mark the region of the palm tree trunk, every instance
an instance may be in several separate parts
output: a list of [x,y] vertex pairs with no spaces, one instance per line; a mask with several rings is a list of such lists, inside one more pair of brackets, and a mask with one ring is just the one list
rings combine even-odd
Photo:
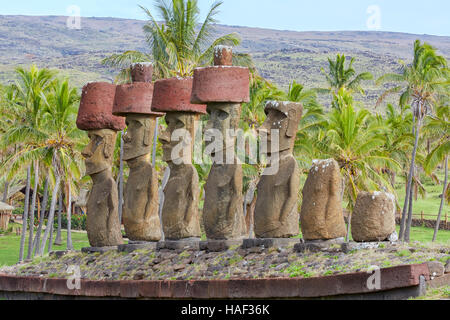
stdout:
[[120,147],[120,158],[119,179],[119,191],[118,195],[119,199],[119,205],[118,210],[119,216],[119,220],[120,226],[122,222],[123,206],[123,189],[124,179],[123,175],[124,165],[123,159],[124,149],[123,135],[123,131],[121,132]]
[[[45,246],[48,239],[49,239],[50,233],[51,232],[54,219],[55,208],[58,194],[59,186],[61,181],[61,177],[57,172],[56,176],[56,180],[52,194],[52,198],[49,215],[46,229],[43,238],[40,248],[39,253],[42,256],[45,250]],[[51,247],[51,243],[50,242],[49,247]]]
[[404,241],[409,243],[410,241],[410,235],[412,219],[413,200],[413,195],[414,193],[412,188],[411,188],[409,196],[409,204],[408,209],[407,222],[405,230]]
[[442,196],[440,206],[438,215],[437,219],[434,233],[432,242],[435,242],[437,237],[437,234],[439,230],[442,214],[443,207],[445,199],[445,194],[447,186],[448,178],[448,156],[446,156],[445,159],[445,175],[444,179]]
[[45,218],[45,213],[47,205],[48,199],[48,194],[49,178],[47,177],[45,181],[44,192],[43,200],[40,212],[40,220],[33,244],[33,251],[35,255],[37,251],[40,243],[40,239]]
[[29,227],[28,251],[27,258],[27,259],[31,259],[33,256],[33,244],[34,222],[34,213],[36,205],[36,199],[38,191],[39,173],[39,162],[35,160],[34,169],[34,187],[31,206],[30,212]]
[[4,188],[3,199],[2,201],[5,203],[7,203],[8,199],[9,182],[10,181],[6,181],[5,184]]
[[61,218],[62,220],[62,210],[63,204],[62,195],[60,191],[58,199],[58,221],[57,234],[55,239],[54,244],[59,246],[62,245],[62,234],[61,236],[62,223]]
[[412,188],[412,181],[414,173],[415,161],[418,147],[419,137],[419,123],[418,121],[417,126],[418,127],[413,128],[414,132],[415,140],[414,146],[412,154],[411,164],[408,177],[407,188],[405,197],[405,201],[402,214],[402,219],[400,229],[400,234],[399,238],[400,240],[404,240],[404,236],[406,227],[407,209],[409,207],[413,208],[412,207],[409,203],[411,197],[410,196]]
[[20,245],[19,258],[19,262],[22,262],[24,258],[24,253],[27,228],[28,214],[29,208],[29,204],[30,182],[31,170],[30,166],[28,166],[27,171],[27,177],[26,188],[24,204],[24,212],[23,217],[22,232]]
[[67,217],[67,250],[73,250],[73,246],[72,242],[71,231],[72,205],[71,204],[72,200],[71,191],[71,184],[69,179],[68,188],[68,194]]

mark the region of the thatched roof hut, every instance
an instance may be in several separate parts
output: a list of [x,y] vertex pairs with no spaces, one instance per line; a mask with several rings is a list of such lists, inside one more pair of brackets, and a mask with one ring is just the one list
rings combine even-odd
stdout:
[[2,202],[0,202],[0,230],[5,230],[5,232],[8,228],[9,223],[12,212],[14,209],[14,207]]

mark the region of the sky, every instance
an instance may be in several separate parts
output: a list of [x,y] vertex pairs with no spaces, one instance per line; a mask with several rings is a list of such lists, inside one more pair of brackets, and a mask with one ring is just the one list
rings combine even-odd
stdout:
[[[450,1],[446,0],[315,0],[222,0],[223,3],[217,16],[220,24],[298,31],[357,31],[372,30],[450,36]],[[70,11],[71,6],[78,6],[81,17],[111,17],[135,19],[146,19],[139,5],[152,9],[155,0],[15,0],[13,1],[3,1],[0,10],[0,15],[70,15],[75,11]],[[204,16],[215,0],[198,0],[201,11]]]

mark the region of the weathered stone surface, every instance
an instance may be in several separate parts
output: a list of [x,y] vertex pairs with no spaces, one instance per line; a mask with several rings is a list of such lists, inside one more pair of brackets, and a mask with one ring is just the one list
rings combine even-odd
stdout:
[[[170,170],[170,176],[164,189],[164,202],[162,210],[162,218],[165,238],[169,240],[177,240],[201,236],[200,222],[198,209],[200,191],[198,174],[196,169],[191,163],[193,146],[195,137],[195,121],[199,117],[191,113],[179,112],[169,112],[166,116],[167,129],[161,133],[159,139],[163,146],[163,160],[168,163]],[[184,134],[174,141],[172,138],[176,130],[185,130]],[[180,146],[182,144],[182,149],[177,154],[174,149]]]
[[379,242],[368,242],[362,243],[351,242],[347,243],[343,243],[341,246],[341,248],[344,253],[348,253],[352,251],[357,250],[368,249],[379,248],[381,243]]
[[[219,240],[228,239],[238,239],[245,238],[248,234],[243,213],[243,203],[242,184],[243,175],[242,166],[237,163],[235,151],[236,136],[232,134],[232,130],[227,129],[238,129],[241,109],[240,104],[232,103],[212,103],[208,105],[208,111],[210,118],[205,128],[205,132],[206,148],[211,148],[211,156],[213,164],[210,171],[205,187],[205,198],[203,212],[203,220],[206,234],[208,239],[215,239]],[[217,136],[210,136],[211,132],[220,132],[221,134]]]
[[128,164],[130,168],[129,176],[124,191],[123,220],[126,233],[129,239],[133,241],[159,241],[162,236],[159,214],[158,185],[157,171],[152,167],[151,156],[153,139],[156,122],[156,116],[152,115],[145,115],[129,114],[126,121],[129,128],[123,138],[124,142],[124,154],[123,158]]
[[250,74],[248,68],[228,66],[212,66],[214,67],[198,68],[194,69],[194,80],[192,90],[191,102],[194,103],[227,102],[241,103],[250,101],[249,92],[249,84]]
[[445,266],[445,271],[446,275],[448,273],[450,273],[450,258],[449,258],[446,263]]
[[135,63],[131,65],[130,70],[132,80],[134,83],[138,82],[151,83],[152,81],[153,71],[153,67],[152,63],[146,62],[141,62],[139,63]]
[[[261,149],[270,157],[270,161],[261,178],[257,187],[257,196],[255,211],[255,234],[257,238],[289,238],[299,234],[299,215],[297,206],[298,198],[298,191],[300,187],[300,173],[297,162],[293,156],[292,153],[298,127],[302,112],[302,105],[298,103],[284,103],[280,102],[281,105],[277,108],[270,102],[266,108],[268,115],[264,123],[259,130],[266,133],[261,137],[263,146],[265,139],[270,147]],[[278,130],[278,136],[277,141],[271,141],[276,138],[272,137],[272,130]]]
[[159,242],[141,242],[139,243],[135,243],[123,244],[118,246],[118,251],[121,252],[126,252],[130,253],[137,250],[146,249],[157,249],[158,243]]
[[97,253],[105,253],[110,251],[114,251],[118,250],[118,246],[104,246],[102,247],[89,247],[83,248],[80,250],[84,253],[90,253],[88,254]]
[[315,160],[307,178],[303,191],[303,201],[301,211],[301,227],[304,240],[332,239],[346,236],[346,229],[343,215],[342,200],[342,179],[338,163],[333,159],[327,160]]
[[396,229],[395,218],[395,210],[396,208],[394,195],[383,192],[378,192],[372,193],[366,192],[362,192],[358,195],[351,219],[351,231],[353,239],[358,242],[382,241],[388,239],[392,233],[394,233]]
[[238,246],[242,246],[243,242],[243,240],[235,239],[231,239],[229,240],[213,240],[201,241],[200,244],[200,250],[206,250],[212,252],[220,252],[229,250],[232,247]]
[[217,164],[213,164],[205,186],[205,199],[204,203],[203,216],[205,231],[208,239],[235,239],[244,238],[247,233],[242,203],[243,203],[242,186],[243,174],[241,165],[231,165],[227,164],[223,165]]
[[90,130],[109,129],[117,131],[122,131],[125,127],[125,121],[123,118],[114,116],[112,113],[115,97],[116,85],[104,82],[94,82],[88,84],[83,87],[80,105],[76,122],[77,126],[80,130]]
[[188,112],[204,114],[206,113],[206,105],[202,104],[191,104],[191,98],[193,82],[193,77],[183,78],[179,78],[162,79],[155,82],[154,87],[154,91],[152,105],[152,110],[163,112]]
[[344,238],[338,238],[334,239],[324,240],[319,240],[307,241],[299,243],[294,246],[294,251],[303,253],[306,252],[318,252],[332,250],[336,250],[336,247],[341,245],[345,240]]
[[112,113],[117,116],[125,116],[129,114],[138,114],[153,115],[157,117],[161,117],[164,116],[164,113],[153,112],[151,108],[152,104],[153,94],[153,83],[136,82],[138,83],[119,85],[116,88],[114,104]]
[[246,249],[249,248],[259,247],[270,248],[275,248],[292,246],[300,242],[300,239],[286,238],[270,238],[262,239],[264,238],[261,238],[257,239],[244,239],[243,242],[242,248]]
[[219,65],[226,66],[232,66],[233,62],[233,56],[232,47],[228,46],[216,46],[214,49],[214,65],[217,66],[221,66]]
[[169,240],[161,241],[158,245],[158,249],[179,250],[192,250],[199,251],[201,250],[200,246],[201,240],[200,242],[200,238],[194,238],[190,239],[175,240]]
[[445,272],[445,268],[443,264],[441,262],[437,261],[430,261],[426,263],[428,267],[430,275],[430,276],[435,277],[439,277],[443,276]]
[[116,246],[123,243],[118,214],[118,193],[116,184],[112,176],[111,169],[116,136],[116,132],[109,129],[89,131],[89,136],[91,140],[90,144],[84,149],[82,153],[86,160],[86,174],[91,176],[93,183],[92,189],[90,193],[87,205],[87,215],[86,226],[89,242],[92,247],[101,247]]
[[130,168],[130,173],[126,185],[124,195],[123,220],[127,237],[131,240],[138,241],[159,241],[162,237],[160,220],[159,215],[158,182],[157,174],[156,170],[152,167],[151,162],[150,155],[145,155],[140,157],[133,159],[127,161]]

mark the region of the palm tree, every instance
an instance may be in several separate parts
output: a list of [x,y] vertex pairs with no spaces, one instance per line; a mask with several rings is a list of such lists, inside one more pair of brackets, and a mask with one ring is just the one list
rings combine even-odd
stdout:
[[[378,104],[381,103],[386,96],[392,93],[402,92],[400,99],[400,105],[406,105],[411,103],[413,116],[413,132],[415,139],[414,147],[412,153],[407,185],[405,201],[403,208],[400,230],[400,239],[409,242],[410,229],[412,217],[412,199],[410,195],[414,176],[414,170],[416,163],[416,157],[421,130],[425,116],[430,113],[437,98],[440,94],[445,94],[449,89],[449,72],[446,59],[442,56],[438,55],[435,48],[426,43],[422,44],[418,39],[414,44],[414,58],[411,65],[407,65],[402,61],[402,72],[399,74],[387,74],[381,77],[377,81],[378,84],[388,82],[401,82],[402,84],[386,91],[380,98]],[[406,218],[408,218],[408,223],[406,226]]]
[[431,174],[433,170],[435,170],[438,165],[444,162],[444,173],[443,190],[441,198],[441,201],[432,242],[436,241],[437,233],[438,233],[444,204],[446,198],[448,186],[448,156],[450,152],[450,107],[448,103],[448,96],[446,101],[439,105],[436,111],[435,115],[429,115],[430,119],[424,128],[425,135],[426,133],[431,132],[439,137],[435,144],[435,146],[426,158],[424,168],[426,173]]
[[[11,123],[7,131],[3,135],[1,144],[3,149],[10,147],[12,145],[23,145],[19,153],[24,154],[34,144],[39,143],[43,136],[41,130],[42,120],[41,113],[41,109],[46,101],[45,93],[48,91],[54,76],[54,72],[46,69],[39,70],[35,65],[32,65],[29,71],[22,68],[17,68],[16,71],[20,79],[11,86],[11,91],[7,98],[7,104],[6,117],[10,119]],[[37,159],[33,159],[29,157],[22,157],[22,161],[18,162],[10,161],[16,158],[14,154],[5,161],[3,168],[7,170],[12,165],[13,169],[9,171],[8,178],[10,178],[17,170],[19,166],[30,166],[30,162]],[[32,205],[30,217],[30,233],[28,258],[32,256],[32,240],[34,225],[34,208]],[[35,185],[33,199],[36,199],[38,174],[39,163],[35,163]],[[28,195],[25,202],[24,224],[25,226],[30,208],[28,206]],[[22,235],[21,246],[19,256],[20,262],[23,257],[24,248],[21,247],[26,236]],[[30,180],[29,169],[27,169],[27,189],[26,193],[29,193],[30,185]],[[22,232],[26,233],[26,228],[23,228]]]
[[[162,23],[158,22],[150,10],[140,6],[149,18],[149,22],[143,28],[148,44],[151,49],[151,54],[134,51],[128,51],[121,54],[115,54],[103,60],[103,64],[113,67],[118,67],[122,69],[117,81],[129,81],[129,65],[135,62],[154,62],[154,71],[156,78],[166,78],[176,76],[183,77],[192,76],[194,67],[206,66],[212,64],[214,47],[218,45],[228,45],[235,46],[240,44],[240,38],[235,34],[228,34],[212,40],[214,30],[213,25],[218,22],[215,18],[222,1],[214,2],[201,25],[199,21],[199,9],[197,0],[155,0],[155,8],[159,18],[162,19]],[[250,63],[249,55],[235,55],[236,63]]]
[[351,92],[355,91],[362,94],[365,94],[365,92],[361,86],[361,82],[367,80],[372,80],[373,76],[371,73],[367,72],[356,74],[356,72],[353,68],[353,64],[356,58],[352,58],[347,68],[345,66],[346,58],[344,54],[337,54],[335,62],[328,57],[329,69],[327,73],[322,67],[321,72],[325,75],[329,88],[325,89],[318,90],[324,92],[322,91],[331,92],[337,94],[341,89],[345,89]]

